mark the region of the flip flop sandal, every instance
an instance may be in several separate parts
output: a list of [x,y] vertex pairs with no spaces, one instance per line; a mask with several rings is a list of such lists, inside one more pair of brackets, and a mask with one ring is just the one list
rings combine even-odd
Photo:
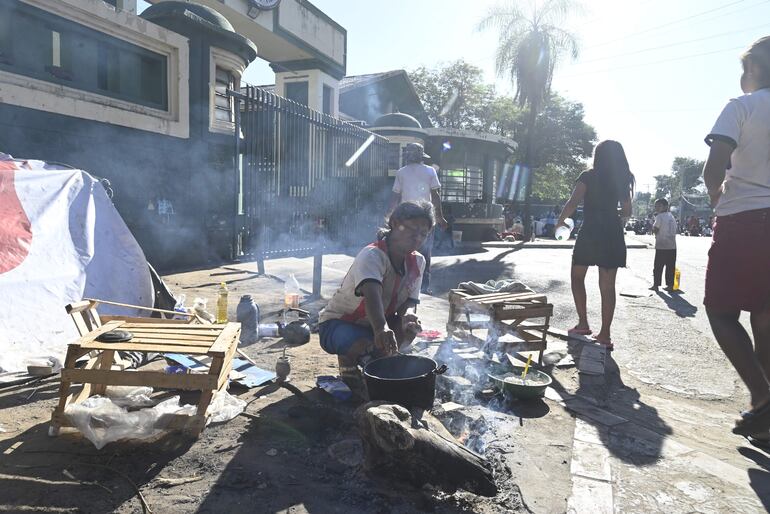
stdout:
[[755,409],[741,413],[741,418],[736,422],[735,426],[732,430],[733,433],[747,437],[761,432],[763,433],[770,430],[770,401],[764,405]]
[[753,446],[765,452],[766,453],[770,453],[770,439],[766,438],[758,438],[750,435],[746,437],[747,441]]
[[611,340],[605,341],[600,340],[598,339],[594,339],[595,342],[608,351],[613,351],[614,349],[614,345]]
[[589,329],[584,329],[572,328],[567,331],[568,336],[587,336],[592,334],[592,331]]

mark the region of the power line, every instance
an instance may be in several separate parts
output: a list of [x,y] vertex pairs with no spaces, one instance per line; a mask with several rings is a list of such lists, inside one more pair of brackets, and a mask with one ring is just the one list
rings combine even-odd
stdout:
[[596,70],[569,75],[561,78],[569,78],[579,76],[590,75],[598,73],[613,72],[620,70],[649,66],[664,63],[689,59],[691,58],[739,50],[745,48],[745,45],[724,49],[700,53],[694,54],[673,58],[660,60],[644,63],[616,67],[599,70]]
[[645,48],[624,53],[587,60],[582,60],[576,64],[578,65],[605,60],[608,60],[633,55],[686,44],[712,39],[729,35],[734,35],[744,33],[748,31],[757,29],[769,26],[770,24],[766,23],[753,27],[743,28],[738,31],[731,31],[704,37],[683,41],[668,44],[655,47]]
[[627,39],[639,35],[644,34],[663,28],[680,23],[684,21],[688,21],[707,14],[718,11],[745,1],[746,0],[737,0],[727,4],[714,8],[681,18],[656,26],[629,34],[619,38],[614,39],[593,45],[587,48],[593,48],[603,46]]

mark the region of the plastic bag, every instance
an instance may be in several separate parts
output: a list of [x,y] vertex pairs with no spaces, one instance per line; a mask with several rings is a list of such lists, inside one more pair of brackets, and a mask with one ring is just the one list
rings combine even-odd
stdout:
[[155,403],[150,397],[153,392],[153,388],[144,386],[113,386],[106,387],[105,396],[111,399],[116,405],[129,408],[129,407],[140,408],[154,405]]
[[145,439],[159,434],[166,426],[165,419],[169,419],[169,414],[180,415],[194,415],[197,409],[194,405],[179,406],[179,396],[172,397],[152,407],[130,412],[107,397],[98,395],[89,398],[82,402],[69,405],[65,410],[65,414],[76,428],[98,449],[103,448],[106,444],[123,439]]
[[207,300],[203,298],[195,297],[193,304],[193,312],[206,321],[212,324],[215,320],[215,317],[210,313],[206,311],[207,304]]
[[316,385],[331,395],[338,401],[348,401],[352,396],[352,391],[339,377],[331,376],[318,376],[317,379]]
[[208,409],[209,416],[206,424],[225,422],[230,420],[236,417],[245,410],[246,402],[229,394],[227,391],[223,390],[215,393]]
[[[177,312],[188,313],[188,309],[184,305],[186,298],[186,294],[181,294],[178,298],[173,310]],[[187,316],[183,316],[175,315],[173,319],[179,319],[186,320],[190,318]]]

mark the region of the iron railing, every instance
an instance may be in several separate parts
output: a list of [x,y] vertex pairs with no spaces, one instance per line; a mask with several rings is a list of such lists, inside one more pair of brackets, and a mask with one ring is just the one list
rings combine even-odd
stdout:
[[[236,169],[237,194],[236,253],[259,260],[284,256],[318,255],[336,248],[359,246],[372,240],[386,210],[390,190],[387,172],[387,139],[254,86],[244,86],[238,92],[228,91],[234,100],[236,145],[238,150]],[[367,143],[366,149],[356,158],[351,158]]]

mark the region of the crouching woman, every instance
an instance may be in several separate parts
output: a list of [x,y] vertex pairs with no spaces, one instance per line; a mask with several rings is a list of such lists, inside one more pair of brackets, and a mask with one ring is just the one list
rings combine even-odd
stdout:
[[369,359],[392,355],[401,347],[409,345],[421,329],[418,319],[411,309],[418,304],[425,259],[417,250],[422,246],[434,224],[433,207],[427,203],[403,202],[391,214],[387,229],[381,230],[376,241],[359,252],[339,288],[319,316],[319,333],[321,346],[328,353],[338,355],[341,378],[349,383],[361,380],[358,365],[364,365]]

